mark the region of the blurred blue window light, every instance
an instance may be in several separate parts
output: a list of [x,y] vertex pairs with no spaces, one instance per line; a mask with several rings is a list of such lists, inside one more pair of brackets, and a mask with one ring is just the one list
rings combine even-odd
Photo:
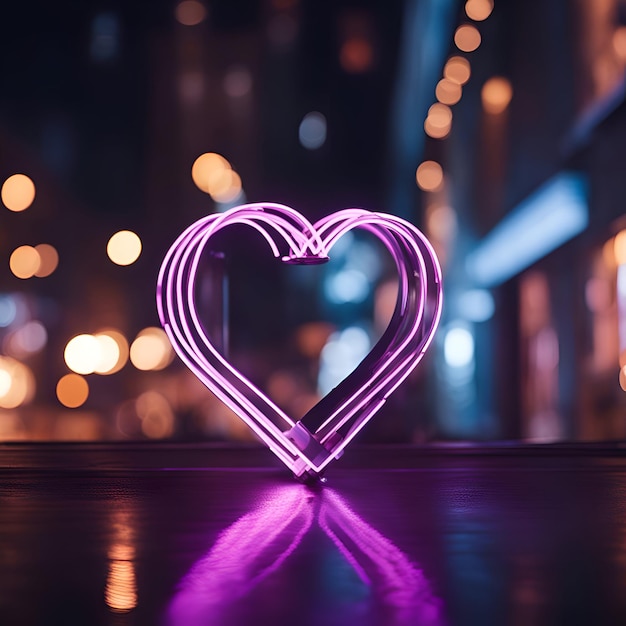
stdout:
[[18,312],[17,308],[17,304],[14,297],[9,294],[0,294],[0,327],[8,327],[15,321]]
[[110,12],[98,13],[94,18],[92,23],[90,49],[90,54],[93,61],[98,62],[103,62],[110,61],[116,58],[118,54],[120,28],[118,16]]
[[464,319],[473,322],[483,322],[489,320],[493,315],[495,311],[495,303],[492,295],[487,289],[472,289],[461,293],[458,297],[458,308]]
[[318,390],[321,395],[327,394],[353,371],[369,353],[372,343],[367,331],[358,326],[350,326],[343,330],[332,334],[329,338],[321,353],[320,366],[318,377]]
[[469,276],[481,286],[490,287],[497,286],[517,274],[583,231],[587,227],[589,216],[586,179],[579,173],[563,172],[550,179],[521,203],[499,223],[467,257],[466,266]]

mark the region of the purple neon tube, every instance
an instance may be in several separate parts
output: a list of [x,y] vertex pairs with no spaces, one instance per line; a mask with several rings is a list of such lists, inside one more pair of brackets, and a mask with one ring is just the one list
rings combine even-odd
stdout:
[[[173,244],[162,263],[157,283],[157,306],[161,322],[180,358],[210,390],[247,423],[265,444],[300,478],[318,476],[333,459],[337,457],[417,365],[431,342],[440,319],[442,304],[441,270],[432,246],[421,232],[411,224],[395,216],[358,209],[345,209],[312,224],[294,209],[274,203],[255,203],[239,206],[223,213],[205,217],[188,227]],[[197,304],[197,274],[202,255],[211,248],[211,238],[220,231],[235,224],[242,224],[254,229],[263,237],[275,257],[286,263],[309,264],[327,260],[336,242],[353,228],[365,229],[381,240],[393,258],[398,272],[399,288],[395,309],[388,327],[370,353],[356,369],[298,422],[288,416],[223,357],[211,342],[199,316]]]

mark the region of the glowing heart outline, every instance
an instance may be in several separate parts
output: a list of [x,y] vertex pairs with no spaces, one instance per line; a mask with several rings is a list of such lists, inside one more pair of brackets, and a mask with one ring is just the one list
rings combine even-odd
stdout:
[[[223,213],[206,216],[188,227],[171,246],[160,268],[157,285],[157,308],[161,322],[178,356],[209,389],[241,418],[297,477],[318,476],[334,458],[338,458],[349,443],[418,364],[432,340],[440,319],[442,306],[442,283],[439,262],[429,241],[415,226],[395,216],[358,209],[344,209],[312,224],[293,208],[273,203],[255,203],[236,207]],[[398,298],[390,323],[380,339],[360,365],[300,420],[296,423],[225,359],[212,344],[199,317],[196,305],[196,279],[201,258],[211,239],[217,232],[233,224],[244,224],[257,230],[267,242],[274,256],[290,264],[312,264],[328,260],[330,251],[340,237],[354,228],[363,228],[378,237],[390,252],[396,264],[399,280]],[[287,246],[287,254],[281,254],[279,243]],[[277,423],[286,425],[282,431]]]

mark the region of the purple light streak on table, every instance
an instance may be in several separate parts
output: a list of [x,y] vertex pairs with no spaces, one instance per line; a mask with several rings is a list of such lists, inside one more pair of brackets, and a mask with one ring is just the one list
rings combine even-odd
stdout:
[[[279,528],[278,537],[256,561],[259,578],[243,598],[237,585],[223,588],[221,626],[273,626],[292,623],[301,626],[404,626],[412,614],[416,625],[430,617],[403,592],[390,603],[385,572],[404,572],[406,562],[427,582],[433,598],[441,598],[441,619],[450,626],[585,625],[622,626],[626,621],[626,449],[623,445],[498,445],[356,446],[337,463],[323,494],[338,494],[357,519],[341,508],[325,509],[321,499],[317,519],[304,533],[306,508],[293,505],[291,531]],[[225,530],[257,509],[283,488],[307,489],[290,481],[284,466],[267,449],[246,446],[117,443],[113,444],[0,444],[0,623],[12,626],[162,625],[186,575],[221,541]],[[112,586],[132,583],[137,605],[127,613],[115,615],[104,600],[115,593],[128,593],[128,587]],[[121,558],[130,577],[114,580],[108,574]],[[361,572],[360,576],[340,553],[331,535],[344,545]],[[297,540],[297,547],[273,570],[271,555],[284,553]],[[375,537],[390,541],[407,561]],[[234,540],[246,542],[244,524]],[[374,550],[375,560],[360,551]]]
[[424,576],[394,544],[370,526],[352,510],[338,493],[328,490],[314,492],[301,485],[275,487],[262,497],[259,505],[223,531],[209,553],[200,559],[183,579],[168,611],[170,626],[197,626],[222,622],[237,601],[244,598],[269,575],[274,573],[297,548],[316,516],[320,526],[361,579],[371,588],[371,593],[380,597],[397,626],[405,625],[442,626],[441,601],[433,596],[429,583]]

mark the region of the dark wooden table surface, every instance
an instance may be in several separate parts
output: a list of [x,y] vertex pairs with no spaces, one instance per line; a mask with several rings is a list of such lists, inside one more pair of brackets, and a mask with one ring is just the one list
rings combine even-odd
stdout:
[[619,446],[515,446],[354,447],[327,473],[327,484],[317,489],[295,483],[264,449],[202,445],[140,445],[0,444],[0,625],[18,625],[264,625],[384,626],[403,625],[626,625],[626,448]]

